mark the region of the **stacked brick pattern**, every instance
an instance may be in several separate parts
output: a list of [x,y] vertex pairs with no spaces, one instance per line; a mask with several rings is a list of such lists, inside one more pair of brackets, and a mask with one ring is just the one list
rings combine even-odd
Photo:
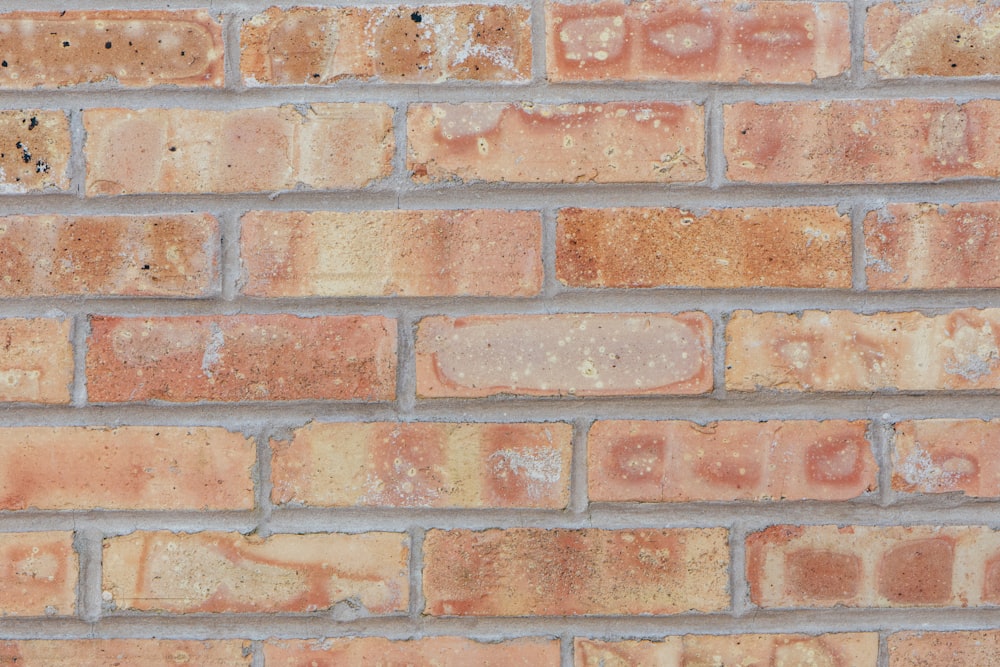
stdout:
[[578,2],[400,5],[331,3],[274,7],[257,0],[180,3],[37,0],[32,9],[0,12],[0,665],[425,665],[805,665],[881,667],[1000,664],[1000,409],[1000,194],[1000,2],[969,0]]

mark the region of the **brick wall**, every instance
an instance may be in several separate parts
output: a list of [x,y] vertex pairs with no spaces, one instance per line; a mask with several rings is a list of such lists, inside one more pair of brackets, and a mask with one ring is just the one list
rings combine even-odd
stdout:
[[80,0],[37,0],[0,18],[0,664],[55,665],[736,665],[870,667],[1000,664],[1000,299],[1000,1],[527,2],[390,6],[325,2],[276,8],[260,0]]

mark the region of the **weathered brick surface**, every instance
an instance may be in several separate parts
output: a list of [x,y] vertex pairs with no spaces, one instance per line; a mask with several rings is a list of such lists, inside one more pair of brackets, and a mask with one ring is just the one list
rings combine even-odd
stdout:
[[892,486],[899,491],[915,493],[940,493],[959,492],[978,497],[1000,497],[1000,421],[972,419],[964,420],[944,419],[906,421],[896,424],[892,460],[893,469]]
[[558,667],[560,663],[560,643],[554,639],[518,639],[487,643],[455,637],[436,637],[403,641],[395,641],[374,637],[334,639],[323,642],[309,641],[270,641],[263,646],[268,667],[299,667],[303,665],[351,665],[359,667],[375,667],[403,665],[424,665],[438,667],[461,667],[467,665],[487,667],[505,667],[511,665],[546,667]]
[[78,579],[78,559],[72,544],[73,534],[68,532],[33,532],[29,533],[0,533],[0,589],[4,590],[0,601],[0,618],[7,616],[65,616],[74,613],[76,588]]
[[0,340],[4,341],[0,353],[0,402],[23,402],[53,404],[64,404],[70,401],[70,384],[73,379],[73,354],[69,339],[72,325],[69,319],[62,320],[39,318],[30,319],[10,318],[0,320]]
[[107,665],[126,665],[138,667],[160,667],[164,665],[189,664],[201,667],[249,667],[252,659],[249,641],[237,640],[203,640],[115,639],[69,639],[65,640],[22,640],[0,641],[0,664],[24,665],[28,667],[71,667]]
[[1000,633],[994,630],[982,631],[928,632],[903,632],[890,635],[887,644],[890,667],[923,667],[953,665],[990,665],[1000,663]]
[[0,168],[0,194],[17,194],[31,192],[68,190],[70,185],[68,170],[71,148],[69,121],[64,112],[52,110],[0,110]]

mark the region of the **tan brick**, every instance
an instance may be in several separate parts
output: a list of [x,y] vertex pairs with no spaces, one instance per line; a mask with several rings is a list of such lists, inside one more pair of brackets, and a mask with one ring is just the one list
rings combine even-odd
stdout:
[[704,133],[704,110],[699,105],[656,102],[625,102],[554,105],[486,103],[446,104],[416,104],[409,106],[407,167],[418,182],[460,181],[557,182],[652,182],[699,181],[705,178]]
[[39,110],[0,110],[0,143],[4,148],[0,152],[0,194],[12,194],[53,190],[68,190],[71,184],[67,173],[71,150],[71,143],[68,118],[64,112]]
[[224,77],[223,62],[224,48],[221,25],[205,11],[143,11],[110,11],[14,12],[0,15],[0,34],[16,35],[16,48],[5,49],[0,75],[0,88],[16,89],[51,88],[109,81],[128,87],[145,87],[167,84],[186,86],[222,86]]
[[864,221],[867,259],[866,275],[869,289],[889,290],[910,289],[943,289],[1000,287],[1000,235],[996,229],[1000,220],[1000,205],[996,201],[952,205],[920,204],[892,204],[868,214]]
[[521,529],[474,531],[428,531],[425,542],[423,587],[426,600],[426,615],[518,616],[668,614],[692,610],[717,611],[729,605],[727,531],[721,528],[699,529],[609,530]]
[[404,665],[443,667],[461,667],[473,665],[480,667],[505,667],[522,664],[527,667],[558,667],[560,663],[560,648],[558,640],[537,638],[518,639],[484,643],[457,637],[435,637],[402,641],[393,641],[375,636],[344,639],[330,639],[323,641],[270,641],[264,644],[264,654],[268,667],[300,667],[306,665],[351,665],[357,667],[376,667]]
[[704,313],[692,312],[675,315],[659,313],[470,316],[461,318],[427,317],[419,322],[416,343],[417,394],[429,397],[456,396],[474,397],[499,394],[544,395],[572,395],[699,394],[712,389],[711,322]]
[[557,275],[565,285],[587,287],[649,287],[672,286],[714,287],[851,287],[851,232],[849,215],[840,215],[833,207],[802,207],[798,208],[748,208],[713,210],[700,214],[674,208],[563,209],[558,213],[557,252]]
[[874,70],[881,79],[895,79],[916,76],[976,76],[1000,74],[1000,9],[993,3],[971,0],[933,0],[929,2],[906,4],[885,1],[867,9],[865,31],[865,70]]
[[208,214],[150,216],[78,216],[44,215],[0,217],[0,296],[12,297],[79,295],[179,296],[204,296],[214,289],[218,280],[219,228],[217,219]]
[[105,539],[103,558],[103,596],[106,603],[120,610],[161,611],[180,613],[227,612],[306,612],[330,609],[339,603],[347,603],[365,612],[381,615],[405,612],[408,598],[408,537],[398,533],[272,535],[266,539],[234,533],[209,532],[189,534],[164,532],[141,532]]
[[757,1],[752,3],[689,1],[628,4],[619,0],[605,0],[591,4],[548,3],[546,9],[547,59],[549,80],[662,80],[770,83],[801,83],[845,73],[850,65],[848,13],[846,4]]
[[598,421],[591,427],[588,439],[589,498],[594,501],[628,501],[659,502],[809,499],[842,500],[857,497],[876,488],[878,468],[865,433],[867,422],[832,420],[824,421],[713,422],[704,426],[689,421]]
[[933,419],[901,422],[895,425],[895,437],[892,455],[893,472],[892,487],[899,491],[921,493],[938,493],[961,492],[974,497],[1000,497],[1000,420],[985,421],[976,419]]
[[18,510],[28,508],[63,510],[96,508],[165,510],[178,509],[251,509],[254,504],[251,474],[255,461],[254,443],[248,438],[221,428],[195,427],[128,426],[115,429],[71,427],[0,428],[0,510]]
[[1000,384],[1000,309],[964,309],[929,317],[917,312],[862,314],[844,311],[806,311],[800,314],[735,312],[727,326],[726,385],[730,390],[751,391],[764,388],[798,391],[954,390],[999,388]]
[[241,35],[241,71],[247,84],[274,84],[281,85],[326,84],[349,78],[400,83],[430,83],[454,80],[523,82],[529,79],[531,66],[530,20],[528,7],[465,4],[454,6],[427,6],[314,8],[296,7],[285,10],[272,7],[243,24]]
[[277,503],[300,503],[312,506],[330,506],[533,507],[564,508],[568,502],[572,428],[566,423],[509,424],[380,422],[376,423],[313,423],[294,432],[291,442],[272,441],[272,499]]
[[203,401],[272,401],[322,399],[391,400],[395,394],[395,370],[396,332],[394,321],[378,316],[324,316],[307,318],[278,314],[260,315],[164,317],[157,318],[91,317],[87,357],[88,393],[90,400],[102,402],[161,400],[182,402]]
[[160,667],[164,665],[189,664],[201,667],[250,667],[252,659],[250,641],[232,640],[87,639],[69,640],[22,640],[0,641],[0,663],[29,667],[96,667],[100,665],[127,665],[131,667]]
[[980,665],[991,665],[1000,664],[1000,632],[993,630],[981,631],[929,632],[904,632],[891,634],[888,639],[889,667],[916,667]]
[[245,293],[254,296],[442,296],[465,295],[490,296],[528,296],[538,294],[542,280],[541,219],[537,212],[519,211],[441,211],[289,212],[257,211],[243,216],[241,243]]
[[74,613],[78,571],[78,559],[72,544],[73,534],[68,532],[32,532],[28,533],[0,533],[0,587],[3,591],[0,601],[0,618],[7,616],[34,616],[69,615]]
[[833,100],[761,104],[745,102],[724,106],[726,175],[731,180],[758,183],[774,182],[829,183],[931,182],[952,178],[972,177],[993,178],[1000,176],[1000,153],[991,149],[1000,130],[1000,101],[976,100],[961,104],[945,100],[902,99],[898,100]]
[[70,388],[73,378],[73,351],[69,339],[71,328],[70,320],[42,319],[12,319],[0,319],[0,339],[5,341],[0,353],[0,401],[63,404],[70,402]]
[[280,191],[303,187],[307,189],[359,188],[390,174],[393,149],[392,109],[384,104],[313,104],[303,111],[294,106],[218,111],[187,109],[88,109],[83,115],[87,137],[85,148],[87,165],[86,194],[90,196],[144,193],[223,193]]

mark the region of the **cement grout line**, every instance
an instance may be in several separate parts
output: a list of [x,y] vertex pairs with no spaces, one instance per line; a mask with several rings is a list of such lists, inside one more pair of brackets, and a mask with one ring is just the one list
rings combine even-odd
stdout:
[[263,642],[260,640],[254,640],[251,646],[252,658],[250,667],[266,667]]
[[710,93],[705,103],[706,112],[705,121],[705,155],[707,171],[706,185],[715,190],[726,184],[726,164],[724,140],[724,122],[722,106],[714,93]]
[[399,418],[412,417],[417,401],[416,356],[415,344],[417,320],[404,313],[397,318],[397,365],[396,402]]
[[559,637],[560,647],[560,667],[574,667],[574,644],[572,635],[568,634],[563,634]]
[[256,452],[254,469],[252,477],[254,484],[254,507],[252,511],[257,517],[255,532],[263,537],[267,537],[270,533],[270,519],[275,507],[271,501],[273,487],[272,480],[272,466],[273,452],[271,448],[272,438],[278,438],[284,434],[276,433],[276,429],[265,427],[260,429],[252,436]]
[[70,135],[70,153],[67,168],[67,173],[70,183],[68,191],[71,198],[78,198],[85,196],[86,190],[86,169],[85,156],[86,132],[83,121],[83,110],[71,109],[68,112]]
[[528,0],[531,13],[529,18],[531,35],[530,39],[532,47],[531,74],[531,84],[547,84],[546,62],[547,58],[547,40],[545,20],[545,6],[546,0]]
[[858,292],[867,292],[867,255],[864,230],[864,222],[867,212],[867,207],[859,204],[855,204],[850,207],[849,214],[850,218],[851,240],[851,283],[852,289]]
[[890,667],[888,647],[888,638],[891,633],[882,630],[879,634],[878,650],[877,667]]
[[410,541],[409,578],[410,585],[409,592],[409,618],[415,623],[419,623],[423,617],[423,612],[425,608],[425,601],[423,591],[423,570],[424,566],[423,549],[425,538],[426,528],[413,526],[409,529]]
[[878,486],[877,492],[880,506],[887,507],[893,504],[894,496],[891,486],[892,473],[891,456],[893,437],[893,426],[888,413],[872,418],[869,426],[870,438],[872,443],[874,456],[879,467],[877,480]]
[[223,42],[225,50],[224,57],[224,85],[226,90],[233,93],[242,92],[243,84],[240,72],[240,32],[241,24],[240,17],[236,15],[230,10],[223,17]]
[[218,273],[220,286],[219,297],[223,301],[229,302],[239,297],[242,286],[241,221],[238,216],[228,212],[222,212],[217,215],[219,222],[219,236],[215,250],[218,260]]
[[749,590],[746,578],[746,560],[745,541],[749,533],[743,521],[737,519],[730,528],[728,539],[730,554],[729,573],[730,571],[729,586],[733,616],[741,618],[753,613],[757,609],[750,603]]
[[86,359],[90,327],[88,317],[84,314],[77,314],[71,317],[71,339],[70,343],[73,357],[73,375],[70,390],[70,405],[77,409],[85,407],[88,403],[87,390],[87,382]]
[[568,511],[576,515],[585,515],[589,507],[588,453],[588,434],[593,420],[585,418],[577,418],[572,424],[571,452]]
[[547,208],[540,210],[541,222],[541,242],[542,284],[539,297],[549,299],[556,297],[564,289],[558,279],[558,264],[557,251],[558,229],[557,213],[554,209]]
[[100,532],[92,528],[85,528],[74,531],[74,543],[79,559],[78,601],[77,613],[81,620],[88,622],[94,622],[99,621],[102,615],[102,587],[102,564],[103,544]]

